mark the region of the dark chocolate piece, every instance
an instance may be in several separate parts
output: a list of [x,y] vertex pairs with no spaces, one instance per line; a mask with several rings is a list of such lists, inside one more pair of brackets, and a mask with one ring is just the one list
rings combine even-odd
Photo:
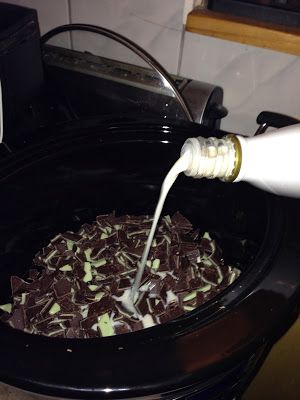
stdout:
[[91,329],[94,324],[97,324],[97,317],[93,315],[93,316],[85,318],[80,321],[80,327],[83,329]]
[[30,269],[29,271],[29,275],[28,279],[33,280],[37,279],[39,275],[39,271],[36,269]]
[[56,282],[53,286],[54,291],[56,295],[58,298],[66,296],[68,294],[70,294],[72,287],[72,285],[68,279],[64,278]]
[[11,279],[11,285],[12,295],[14,296],[22,292],[27,288],[29,284],[22,279],[16,276],[12,276]]
[[26,327],[26,325],[24,312],[25,311],[21,308],[14,310],[12,316],[8,319],[8,323],[13,327],[20,330],[24,330]]
[[114,303],[113,299],[109,296],[105,296],[99,301],[91,304],[89,307],[88,315],[90,316],[93,315],[99,316],[104,313],[113,309],[114,305]]
[[201,238],[199,229],[194,231],[190,221],[177,212],[171,218],[167,216],[163,217],[158,227],[141,281],[139,295],[134,307],[128,303],[130,292],[153,219],[148,216],[135,216],[125,215],[117,218],[114,213],[96,217],[95,223],[83,224],[77,232],[68,231],[53,238],[48,245],[35,255],[33,262],[34,266],[29,271],[27,281],[15,276],[11,276],[12,302],[12,311],[9,304],[2,307],[0,319],[15,328],[36,334],[65,338],[92,338],[132,332],[149,326],[167,322],[193,310],[215,296],[223,290],[239,276],[240,271],[224,263],[221,250],[207,233]]
[[131,288],[132,285],[130,279],[126,278],[121,278],[119,282],[119,284],[118,289],[122,290],[126,289]]

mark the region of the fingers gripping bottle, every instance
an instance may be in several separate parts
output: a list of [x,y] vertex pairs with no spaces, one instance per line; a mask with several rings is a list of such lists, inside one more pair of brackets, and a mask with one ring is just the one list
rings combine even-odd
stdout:
[[246,181],[259,188],[280,195],[300,198],[300,123],[287,127],[252,137],[244,137],[237,135],[229,135],[219,139],[213,137],[207,138],[200,137],[187,139],[182,148],[181,153],[190,152],[190,160],[187,169],[184,171],[186,175],[196,178],[218,178],[226,182],[233,182]]

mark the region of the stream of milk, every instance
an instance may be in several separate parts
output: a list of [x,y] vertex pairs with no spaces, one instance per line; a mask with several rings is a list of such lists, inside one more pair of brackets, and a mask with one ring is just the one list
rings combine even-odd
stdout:
[[152,224],[150,232],[143,252],[141,260],[139,263],[137,272],[131,293],[131,298],[134,303],[138,297],[137,295],[149,253],[153,240],[157,225],[163,208],[165,200],[169,191],[180,173],[185,171],[188,167],[190,158],[190,154],[188,150],[182,154],[182,155],[175,163],[168,173],[164,180],[162,185],[158,202],[156,207]]

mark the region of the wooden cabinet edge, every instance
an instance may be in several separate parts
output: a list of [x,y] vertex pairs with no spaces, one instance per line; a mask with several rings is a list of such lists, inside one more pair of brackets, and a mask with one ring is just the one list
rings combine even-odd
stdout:
[[201,9],[196,9],[187,15],[186,31],[236,42],[287,53],[300,56],[300,28],[292,28],[269,24],[251,20],[247,18],[236,17]]

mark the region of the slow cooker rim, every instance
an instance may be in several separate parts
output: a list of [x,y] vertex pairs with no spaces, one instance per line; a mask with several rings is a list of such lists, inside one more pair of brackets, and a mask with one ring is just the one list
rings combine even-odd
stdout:
[[[97,399],[101,398],[106,399],[114,399],[119,400],[146,396],[158,395],[162,393],[166,394],[199,385],[197,378],[197,374],[190,377],[182,382],[175,378],[167,384],[164,380],[155,385],[147,385],[140,388],[135,387],[131,389],[121,388],[111,389],[103,388],[83,388],[64,386],[58,386],[47,383],[36,382],[33,380],[21,379],[0,373],[0,381],[6,384],[32,393],[49,396],[54,398],[63,396],[67,399]],[[274,343],[274,339],[268,342],[265,337],[269,334],[274,334],[274,329],[278,324],[278,320],[277,323],[269,327],[262,338],[257,338],[240,351],[231,357],[224,360],[217,365],[211,365],[200,378],[204,379],[212,373],[214,374],[219,373],[221,376],[223,370],[231,367],[233,363],[242,363],[246,359],[253,357],[257,349],[261,349],[267,346],[269,350]],[[300,290],[294,297],[295,304],[299,304],[299,300]],[[291,323],[296,320],[298,314],[294,314]],[[283,316],[287,310],[282,310]]]
[[[47,127],[39,130],[37,135],[24,141],[23,146],[17,148],[6,154],[6,157],[0,159],[0,170],[4,168],[7,164],[20,163],[31,159],[42,151],[47,152],[47,146],[51,146],[55,148],[61,149],[61,146],[75,139],[80,140],[87,135],[102,137],[102,135],[106,136],[113,135],[111,138],[118,135],[132,134],[143,131],[140,135],[152,133],[155,136],[163,134],[172,138],[175,136],[182,137],[182,142],[189,136],[188,131],[196,135],[200,133],[207,136],[211,134],[211,130],[204,126],[195,123],[183,121],[165,120],[141,119],[132,120],[131,118],[127,119],[116,119],[112,122],[111,118],[89,118],[87,119],[75,120],[60,124],[54,127]],[[221,136],[226,133],[216,129],[213,133],[217,136]],[[143,140],[143,136],[139,137]],[[56,133],[53,133],[54,129]]]

